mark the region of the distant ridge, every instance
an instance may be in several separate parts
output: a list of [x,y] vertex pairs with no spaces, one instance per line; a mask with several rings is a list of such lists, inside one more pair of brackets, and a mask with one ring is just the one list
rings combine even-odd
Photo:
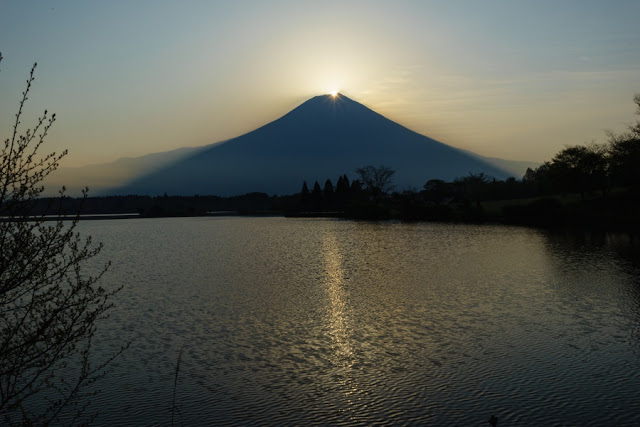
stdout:
[[114,188],[124,185],[134,177],[146,174],[193,154],[206,147],[182,147],[171,151],[152,153],[137,157],[123,157],[108,163],[94,164],[78,167],[61,167],[45,179],[45,196],[56,196],[62,185],[66,187],[68,195],[79,196],[85,187],[89,187],[91,196],[112,192]]
[[124,186],[106,191],[111,194],[187,195],[200,194],[227,196],[255,192],[284,195],[298,192],[304,180],[311,186],[316,179],[322,183],[328,178],[334,181],[345,172],[351,180],[355,178],[354,169],[368,164],[388,166],[396,170],[395,181],[398,190],[420,189],[427,180],[434,178],[449,180],[469,174],[482,172],[501,180],[512,174],[472,153],[452,147],[403,127],[344,95],[338,94],[313,97],[280,118],[244,135],[204,148],[132,180]]

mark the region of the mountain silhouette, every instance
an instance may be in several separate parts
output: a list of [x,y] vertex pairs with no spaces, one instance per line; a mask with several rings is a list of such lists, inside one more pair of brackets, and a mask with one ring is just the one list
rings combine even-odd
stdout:
[[346,173],[351,180],[356,178],[355,169],[367,165],[385,165],[397,171],[394,179],[397,189],[421,189],[427,180],[436,178],[448,180],[480,172],[499,179],[509,176],[506,171],[491,164],[478,155],[452,147],[405,128],[346,96],[340,94],[315,96],[280,118],[249,133],[211,146],[194,154],[134,179],[126,185],[115,190],[116,194],[157,194],[186,195],[200,194],[227,196],[256,192],[281,195],[299,192],[304,180],[311,185],[317,180],[322,183],[328,178],[334,180]]

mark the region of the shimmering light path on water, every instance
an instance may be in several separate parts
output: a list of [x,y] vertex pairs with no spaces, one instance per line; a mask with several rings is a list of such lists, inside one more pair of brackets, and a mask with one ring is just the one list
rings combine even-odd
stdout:
[[113,371],[99,384],[102,391],[92,404],[101,411],[97,424],[169,424],[174,370],[180,348],[185,347],[176,391],[177,419],[185,425],[264,424],[319,424],[352,425],[389,424],[486,425],[490,415],[498,416],[501,425],[640,425],[640,275],[637,240],[609,235],[575,237],[513,227],[428,224],[373,223],[332,220],[270,218],[191,218],[82,222],[81,229],[106,245],[101,257],[114,262],[103,282],[105,286],[124,284],[111,317],[102,325],[98,349],[131,339],[131,348],[115,363]]

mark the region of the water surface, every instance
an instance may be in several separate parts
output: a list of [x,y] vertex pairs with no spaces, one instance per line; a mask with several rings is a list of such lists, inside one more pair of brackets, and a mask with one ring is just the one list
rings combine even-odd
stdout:
[[114,364],[112,373],[99,384],[102,392],[92,403],[100,412],[97,424],[170,424],[174,373],[179,350],[184,347],[176,391],[176,422],[186,425],[264,424],[306,424],[360,425],[383,424],[486,425],[490,415],[498,416],[501,425],[640,425],[640,369],[640,272],[637,240],[615,235],[571,236],[515,227],[436,224],[372,223],[334,220],[267,218],[184,218],[82,222],[80,228],[106,244],[100,259],[114,262],[103,282],[104,286],[124,285],[111,316],[101,326],[100,349],[131,340],[131,347]]

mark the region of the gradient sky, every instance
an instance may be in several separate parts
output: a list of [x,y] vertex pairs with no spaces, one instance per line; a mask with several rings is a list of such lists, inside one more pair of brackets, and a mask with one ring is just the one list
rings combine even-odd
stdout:
[[29,118],[47,108],[59,116],[46,146],[47,151],[69,148],[70,153],[63,167],[106,162],[123,157],[207,144],[237,136],[276,119],[312,96],[336,90],[409,128],[456,147],[468,149],[483,155],[518,160],[545,161],[565,145],[605,140],[603,129],[622,130],[634,119],[633,93],[640,92],[640,1],[545,0],[527,1],[232,1],[54,1],[0,0],[0,50],[5,58],[0,67],[0,128],[2,139],[7,138],[30,65],[38,61],[37,79],[28,108]]

